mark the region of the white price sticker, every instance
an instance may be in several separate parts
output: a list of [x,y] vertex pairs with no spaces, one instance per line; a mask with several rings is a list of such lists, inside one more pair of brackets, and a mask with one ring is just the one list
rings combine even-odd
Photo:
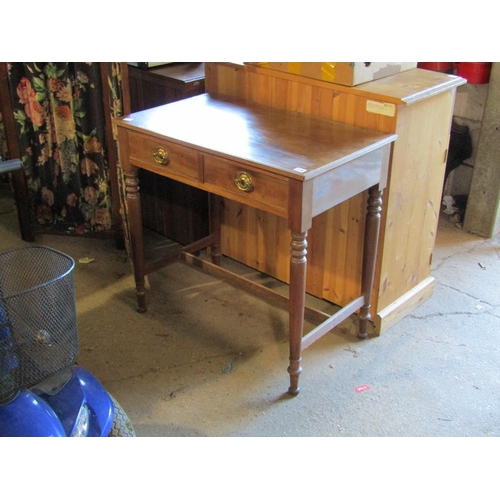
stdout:
[[366,106],[366,110],[369,112],[383,115],[393,117],[395,116],[396,108],[395,104],[389,103],[379,102],[377,101],[367,100]]

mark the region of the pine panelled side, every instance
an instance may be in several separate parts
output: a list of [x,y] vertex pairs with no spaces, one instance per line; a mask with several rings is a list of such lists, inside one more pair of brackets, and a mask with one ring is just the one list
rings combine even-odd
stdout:
[[386,214],[384,231],[384,243],[381,249],[381,269],[379,297],[379,313],[429,276],[437,229],[449,136],[455,94],[454,89],[416,103],[410,107],[400,109],[397,131],[398,139],[394,149],[389,182],[391,186],[386,195]]
[[[465,82],[461,79],[422,70],[414,70],[355,87],[347,87],[258,67],[227,63],[205,63],[206,78],[205,87],[207,92],[223,94],[272,107],[300,112],[398,135],[394,146],[387,187],[383,194],[383,213],[372,305],[372,311],[377,333],[382,333],[432,293],[433,279],[429,277],[431,257],[435,239],[456,86]],[[367,193],[357,196],[314,218],[308,237],[307,292],[343,306],[359,295]],[[285,282],[289,281],[290,232],[282,218],[226,200],[222,230],[222,253]],[[367,100],[392,105],[393,116],[367,111]]]

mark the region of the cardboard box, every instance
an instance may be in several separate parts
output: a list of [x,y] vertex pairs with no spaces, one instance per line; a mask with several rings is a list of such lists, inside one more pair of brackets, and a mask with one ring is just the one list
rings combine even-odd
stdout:
[[352,86],[393,75],[411,69],[416,68],[417,62],[248,62],[247,64],[255,65],[316,79],[335,83],[348,86]]

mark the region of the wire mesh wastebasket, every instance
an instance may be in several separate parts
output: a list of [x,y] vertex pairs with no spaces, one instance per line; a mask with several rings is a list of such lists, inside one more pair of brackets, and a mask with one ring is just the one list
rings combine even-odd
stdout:
[[53,249],[41,246],[31,246],[18,248],[0,253],[0,400],[15,391],[31,387],[51,375],[75,362],[78,352],[78,335],[73,271],[75,263],[71,257]]

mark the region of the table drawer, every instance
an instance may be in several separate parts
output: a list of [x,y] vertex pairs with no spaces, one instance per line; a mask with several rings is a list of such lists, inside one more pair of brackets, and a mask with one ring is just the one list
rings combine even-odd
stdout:
[[288,179],[283,178],[257,170],[250,169],[241,164],[206,155],[204,159],[204,182],[216,187],[218,191],[222,190],[222,195],[259,208],[267,209],[272,208],[272,212],[285,215],[288,208]]
[[156,139],[139,134],[129,132],[130,156],[131,163],[135,163],[144,168],[148,168],[161,174],[168,172],[199,180],[199,165],[198,154],[196,151],[165,140]]

